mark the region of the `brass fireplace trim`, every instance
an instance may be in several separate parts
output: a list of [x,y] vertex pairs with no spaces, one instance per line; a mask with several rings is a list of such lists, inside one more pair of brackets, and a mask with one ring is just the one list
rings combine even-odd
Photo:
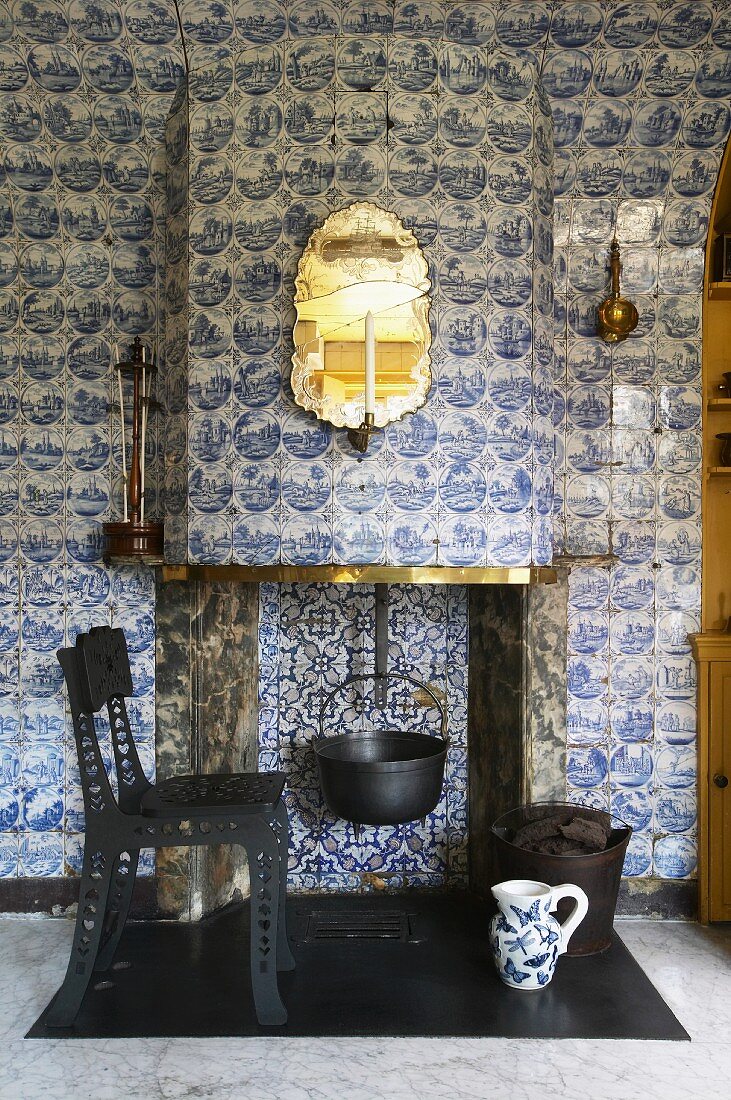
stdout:
[[247,582],[366,584],[384,583],[397,584],[457,584],[464,585],[505,584],[531,586],[556,583],[557,571],[550,567],[446,567],[432,566],[418,567],[375,565],[337,565],[303,566],[277,565],[265,566],[229,565],[163,565],[162,570],[162,581]]

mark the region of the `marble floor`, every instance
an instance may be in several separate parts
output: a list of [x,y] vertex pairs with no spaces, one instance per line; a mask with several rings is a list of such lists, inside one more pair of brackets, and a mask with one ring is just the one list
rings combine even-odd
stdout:
[[731,1091],[731,926],[704,928],[694,924],[640,921],[618,921],[618,931],[692,1037],[692,1043],[622,1041],[454,1039],[298,1039],[264,1038],[209,1040],[23,1040],[23,1036],[61,981],[73,925],[63,920],[0,918],[0,1096],[5,1100],[305,1100],[605,1100],[726,1100]]

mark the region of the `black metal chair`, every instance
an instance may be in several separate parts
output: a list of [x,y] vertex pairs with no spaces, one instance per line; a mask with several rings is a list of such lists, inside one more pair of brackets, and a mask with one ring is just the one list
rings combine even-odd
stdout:
[[[78,635],[75,646],[59,650],[57,655],[66,680],[78,754],[85,810],[86,832],[78,911],[70,958],[65,978],[43,1021],[50,1027],[71,1027],[93,974],[110,969],[126,920],[133,890],[140,848],[238,843],[244,846],[248,857],[251,891],[251,978],[258,1023],[277,1026],[286,1022],[288,1015],[278,992],[277,971],[295,968],[286,933],[285,910],[289,825],[282,794],[284,783],[283,773],[246,773],[177,776],[151,785],[142,770],[130,728],[124,697],[134,694],[124,631],[103,626]],[[118,783],[118,800],[114,797],[102,759],[93,716],[106,703]]]

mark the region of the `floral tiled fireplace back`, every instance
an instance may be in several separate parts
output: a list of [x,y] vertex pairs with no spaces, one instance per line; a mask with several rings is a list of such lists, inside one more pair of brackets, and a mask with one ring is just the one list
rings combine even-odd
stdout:
[[[311,743],[319,734],[318,717],[322,700],[351,674],[373,672],[375,595],[373,586],[260,585],[259,764],[263,769],[284,767],[288,775],[287,801],[293,837],[290,871],[294,888],[331,890],[358,889],[369,882],[396,887],[466,886],[467,882],[467,591],[459,586],[389,586],[389,670],[406,672],[433,688],[449,713],[449,744],[442,797],[434,812],[424,820],[393,827],[363,827],[357,837],[352,825],[331,815],[322,802]],[[360,729],[359,719],[373,709],[372,682],[362,705],[346,693],[336,693],[323,725],[325,735]],[[426,712],[407,692],[404,699],[388,700],[395,728],[436,734],[439,728],[425,721]]]

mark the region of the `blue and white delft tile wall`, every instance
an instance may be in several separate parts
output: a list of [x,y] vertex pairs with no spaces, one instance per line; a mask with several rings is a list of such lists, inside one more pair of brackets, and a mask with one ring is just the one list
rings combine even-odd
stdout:
[[[557,466],[556,550],[579,555],[616,554],[612,568],[578,567],[571,572],[568,629],[568,791],[569,799],[611,809],[635,827],[624,870],[629,876],[690,877],[696,868],[696,819],[695,672],[686,633],[699,628],[701,547],[701,321],[704,250],[712,193],[729,127],[731,80],[731,6],[727,3],[569,3],[521,6],[508,11],[525,46],[535,37],[547,45],[541,74],[552,104],[556,149],[555,262],[557,390]],[[631,338],[612,350],[593,337],[594,309],[605,293],[607,245],[615,230],[623,251],[623,290],[639,305],[640,325]]]
[[[499,1],[448,6],[444,33],[436,5],[395,4],[398,33],[459,46],[483,36],[489,53],[527,50],[541,66],[553,113],[556,149],[556,366],[557,490],[554,548],[578,555],[615,550],[617,566],[574,568],[571,579],[569,685],[569,795],[614,808],[636,827],[625,873],[675,878],[693,875],[695,866],[694,675],[683,636],[698,620],[700,604],[700,325],[702,253],[712,190],[729,124],[731,3],[609,2],[516,3]],[[127,3],[40,0],[0,8],[0,70],[4,177],[0,194],[0,233],[23,254],[35,244],[53,244],[66,270],[56,289],[46,285],[33,257],[1,302],[0,415],[2,477],[22,470],[22,484],[38,472],[37,456],[68,473],[59,490],[66,499],[54,519],[37,516],[33,488],[1,522],[3,625],[2,642],[3,868],[9,874],[61,873],[62,835],[56,827],[33,829],[15,811],[21,764],[41,745],[61,745],[55,696],[43,683],[52,672],[48,653],[31,649],[22,622],[37,620],[32,594],[51,577],[45,610],[67,629],[90,612],[86,601],[100,597],[104,616],[139,604],[111,573],[79,561],[78,521],[70,486],[90,447],[83,433],[98,428],[106,490],[119,477],[108,418],[87,426],[74,396],[87,364],[70,354],[70,342],[85,336],[114,344],[136,326],[148,327],[155,283],[129,285],[131,259],[112,260],[121,247],[148,248],[154,265],[162,255],[161,126],[182,61],[173,5],[167,0]],[[342,28],[353,38],[394,5],[369,4],[359,26],[355,3],[231,4],[195,0],[181,8],[191,67],[205,69],[215,50],[223,73],[242,48],[304,44]],[[266,690],[297,618],[323,619],[309,610],[336,598],[328,589],[282,590],[282,623],[271,590],[262,588],[262,753],[287,750],[281,704],[293,681],[283,678],[284,696]],[[606,284],[606,246],[614,227],[625,250],[625,286],[642,304],[641,333],[611,354],[591,336],[591,309]],[[111,275],[76,305],[79,245],[94,250],[111,237]],[[69,390],[64,415],[51,427],[35,424],[35,394],[21,406],[22,390],[39,382]],[[491,402],[488,380],[457,373],[425,409],[431,419],[474,388]],[[69,53],[80,74],[66,87],[41,83],[64,79],[64,65],[43,56],[34,72],[30,52],[53,46]],[[237,544],[207,518],[205,552],[226,560]],[[36,353],[60,338],[62,359],[47,378]],[[213,405],[236,382],[203,373]],[[439,242],[439,216],[415,228],[425,247]],[[231,187],[203,166],[199,196]],[[91,183],[82,178],[94,161],[72,155],[76,144],[102,162]],[[441,635],[465,622],[456,606],[444,612]],[[283,487],[261,484],[260,528],[270,491],[286,503]],[[502,258],[490,238],[482,260],[487,272]],[[29,790],[54,768],[28,764]],[[387,485],[376,483],[374,509],[391,502]],[[424,613],[416,609],[413,622],[393,633],[397,648]],[[106,74],[105,51],[113,49],[127,57]],[[258,541],[264,554],[275,553],[267,523]],[[2,264],[4,280],[16,276],[12,250]],[[444,505],[432,477],[424,499]],[[445,247],[468,263],[457,235]],[[69,829],[67,861],[73,867],[78,849]],[[221,136],[215,116],[211,121],[212,155]],[[351,625],[350,648],[368,654]],[[500,278],[480,305],[505,292]],[[235,283],[244,289],[257,274],[243,271]],[[52,329],[38,332],[39,305]],[[20,644],[24,647],[22,684],[16,671]],[[41,720],[21,727],[21,716],[38,712]],[[432,667],[449,664],[446,643]],[[281,277],[291,292],[291,259]],[[146,613],[153,614],[152,597],[144,583]],[[130,125],[140,132],[131,142],[123,136]],[[37,563],[37,553],[49,553],[56,561]],[[354,624],[355,610],[334,620]],[[133,265],[150,271],[147,254]],[[109,400],[109,371],[100,379]],[[178,440],[185,458],[187,426]],[[45,661],[45,677],[32,674]]]
[[[553,457],[551,291],[552,146],[545,99],[536,100],[536,58],[485,45],[495,30],[491,14],[421,5],[359,1],[335,8],[302,4],[287,15],[283,5],[249,3],[242,28],[251,46],[192,70],[189,86],[189,334],[187,547],[177,518],[166,549],[172,560],[213,563],[321,565],[328,562],[464,566],[541,564],[550,560]],[[311,233],[331,212],[361,199],[395,211],[416,233],[430,266],[433,386],[427,406],[375,436],[365,458],[354,452],[346,436],[295,406],[289,386],[294,284],[299,257]],[[178,159],[167,190],[173,211],[184,209],[186,181]],[[168,281],[176,304],[184,299],[182,260]],[[172,465],[185,432],[181,416],[172,420]],[[171,244],[182,240],[184,215],[171,218]],[[182,122],[171,137],[178,158]]]
[[[78,872],[85,823],[71,727],[65,715],[55,650],[94,624],[112,623],[125,629],[130,644],[137,694],[130,711],[143,767],[154,773],[154,576],[147,569],[105,568],[101,563],[101,521],[119,514],[121,440],[111,406],[116,393],[110,364],[139,332],[148,343],[158,336],[158,267],[163,255],[158,227],[164,216],[164,126],[174,88],[185,72],[173,5],[148,2],[121,4],[107,0],[22,0],[0,8],[0,535],[0,875],[55,876]],[[143,871],[152,869],[151,853],[144,853]]]
[[[367,1],[331,7],[250,4],[240,26],[250,46],[192,69],[189,84],[188,180],[184,174],[185,101],[175,111],[169,126],[168,226],[168,329],[171,357],[166,485],[173,488],[166,549],[172,560],[263,565],[384,562],[399,565],[517,565],[550,561],[552,494],[552,145],[548,101],[537,94],[537,57],[493,47],[494,22],[489,11]],[[367,831],[358,838],[324,809],[309,744],[321,694],[353,671],[372,671],[373,590],[318,586],[262,587],[260,767],[285,769],[293,834],[292,885],[303,888],[352,888],[364,873],[388,874],[391,885],[463,883],[466,875],[466,591],[396,587],[392,591],[391,664],[432,684],[449,706],[451,744],[442,800],[423,824]],[[334,432],[295,405],[289,386],[294,275],[307,237],[331,212],[363,198],[394,211],[415,231],[430,266],[433,386],[427,406],[375,437],[365,458],[354,452],[344,431]],[[360,717],[350,696],[333,699],[333,707],[348,705],[349,721],[379,722],[366,694]],[[404,693],[394,692],[391,720],[404,724]],[[437,715],[419,707],[408,723],[434,722]],[[188,371],[188,424],[178,401]],[[188,493],[183,480],[186,433]]]

